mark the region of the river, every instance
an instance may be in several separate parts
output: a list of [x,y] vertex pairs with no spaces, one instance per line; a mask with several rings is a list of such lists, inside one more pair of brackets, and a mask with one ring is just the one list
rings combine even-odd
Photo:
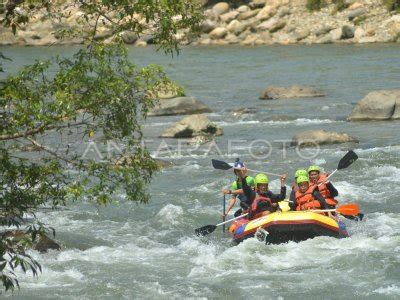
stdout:
[[[154,63],[163,65],[170,76],[184,87],[187,95],[193,96],[214,109],[208,116],[223,128],[224,135],[216,139],[216,146],[204,145],[197,149],[175,140],[164,140],[164,147],[158,136],[163,130],[181,117],[155,117],[147,120],[144,130],[149,149],[160,158],[173,162],[176,166],[162,170],[154,179],[150,187],[151,202],[145,206],[122,201],[116,206],[98,208],[86,203],[75,204],[68,210],[38,213],[39,219],[57,230],[57,238],[63,245],[63,251],[44,254],[30,252],[44,267],[38,279],[19,273],[21,289],[8,296],[18,299],[62,298],[94,299],[218,298],[293,299],[400,299],[400,121],[350,123],[345,120],[357,102],[372,90],[400,88],[400,47],[395,44],[380,45],[305,45],[254,47],[184,47],[179,56],[171,58],[150,48],[130,48],[130,57],[139,65]],[[354,149],[360,159],[346,170],[339,171],[331,181],[339,190],[340,203],[357,202],[365,216],[365,221],[357,223],[345,219],[351,237],[339,240],[327,237],[321,237],[299,243],[267,246],[255,239],[249,239],[235,247],[231,246],[229,237],[218,229],[207,237],[194,237],[193,230],[201,225],[219,223],[222,204],[221,188],[233,182],[233,173],[214,170],[211,165],[212,157],[232,162],[237,156],[244,160],[250,168],[288,174],[290,184],[295,169],[317,163],[327,171],[335,169],[339,159],[350,149]],[[319,128],[346,133],[357,138],[360,143],[327,146],[299,151],[285,144],[297,132]],[[328,95],[322,98],[272,101],[258,100],[259,93],[269,85],[289,85],[294,84],[315,85]],[[35,48],[23,47],[2,47],[2,51],[14,60],[5,64],[6,72],[13,73],[21,65],[56,54],[69,55],[76,47]],[[249,113],[234,117],[231,110],[250,107]],[[278,179],[272,177],[271,190],[278,191]],[[229,140],[236,140],[229,148]],[[256,154],[260,160],[251,159]]]

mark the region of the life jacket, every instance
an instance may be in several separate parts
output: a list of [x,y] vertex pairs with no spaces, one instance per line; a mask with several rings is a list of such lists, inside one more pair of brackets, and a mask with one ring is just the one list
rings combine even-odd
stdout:
[[320,193],[325,199],[327,204],[334,207],[337,205],[338,201],[333,198],[326,184],[327,175],[325,174],[320,174],[319,178],[317,182],[318,189]]
[[272,202],[270,198],[263,196],[257,194],[256,198],[254,200],[251,205],[251,211],[256,211],[257,207],[260,202],[265,202],[269,203],[270,206],[272,206]]
[[314,198],[313,193],[316,187],[315,185],[310,185],[306,192],[304,193],[300,192],[300,190],[299,190],[295,192],[296,204],[297,204],[296,209],[298,211],[304,210],[319,209],[321,208],[321,205],[319,201]]

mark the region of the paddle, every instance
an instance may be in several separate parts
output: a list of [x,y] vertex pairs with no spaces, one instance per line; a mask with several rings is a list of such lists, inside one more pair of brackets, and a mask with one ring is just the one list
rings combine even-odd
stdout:
[[[212,159],[212,164],[215,169],[224,170],[229,170],[229,169],[233,168],[233,166],[223,161]],[[263,173],[267,175],[280,177],[283,175],[273,173],[256,170],[251,169],[247,169],[247,171],[259,173]],[[242,170],[239,168],[235,168],[233,169]]]
[[337,167],[324,181],[319,184],[320,185],[327,181],[328,181],[329,178],[339,170],[344,169],[348,167],[355,162],[358,158],[357,154],[352,150],[351,150],[345,154],[339,162]]
[[[226,211],[226,198],[224,193],[223,195],[223,217],[222,219],[224,223],[226,219],[225,215]],[[225,225],[223,225],[222,230],[224,234],[225,231]]]
[[360,212],[357,204],[344,204],[334,209],[318,210],[306,210],[303,212],[336,212],[342,215],[347,216],[358,216]]
[[198,236],[204,236],[209,234],[213,232],[217,227],[238,219],[242,218],[248,215],[247,213],[245,214],[244,214],[229,220],[223,222],[215,225],[206,225],[202,227],[195,229],[195,234]]

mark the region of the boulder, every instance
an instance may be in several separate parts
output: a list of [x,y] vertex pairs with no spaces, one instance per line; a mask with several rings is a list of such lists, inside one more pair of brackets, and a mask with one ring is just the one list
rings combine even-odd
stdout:
[[154,158],[155,162],[156,160],[157,166],[160,168],[158,169],[170,168],[174,166],[175,166],[175,164],[169,161],[167,161],[162,159]]
[[220,16],[220,20],[224,22],[229,22],[235,19],[236,19],[239,14],[239,12],[235,11],[231,11],[229,12],[228,12]]
[[124,31],[120,33],[120,37],[121,37],[125,44],[134,44],[138,39],[138,35],[130,31]]
[[196,136],[209,135],[222,135],[222,129],[215,124],[210,121],[206,116],[199,114],[195,114],[197,115],[188,116],[177,122],[163,132],[160,137],[167,138],[191,138]]
[[322,26],[315,30],[314,34],[317,36],[325,35],[325,34],[329,33],[332,29],[332,27],[328,26]]
[[353,26],[345,25],[342,28],[342,32],[341,39],[349,39],[354,37],[355,31],[355,30]]
[[260,9],[255,9],[257,10],[251,10],[246,12],[240,13],[238,17],[237,16],[237,20],[246,20],[251,18],[255,16],[259,13]]
[[358,41],[358,43],[362,44],[365,43],[375,43],[379,42],[378,38],[375,36],[367,36],[360,38]]
[[222,2],[215,4],[212,8],[212,10],[215,14],[220,15],[221,15],[228,12],[229,10],[229,4],[226,2]]
[[359,102],[357,104],[348,118],[349,121],[374,120],[381,120],[400,119],[400,89],[395,90],[386,90],[374,91],[369,93]]
[[322,92],[315,88],[310,86],[304,86],[294,85],[290,87],[275,87],[271,86],[264,90],[258,99],[287,99],[291,98],[310,97],[321,97],[326,96]]
[[246,25],[241,22],[237,20],[232,20],[234,21],[231,21],[227,27],[226,27],[228,31],[234,33],[236,35],[240,34],[242,32],[246,29]]
[[331,38],[334,41],[340,40],[342,36],[342,28],[339,28],[335,29],[330,32]]
[[353,137],[349,136],[348,134],[332,132],[328,132],[324,130],[309,130],[311,131],[306,131],[296,134],[292,139],[291,145],[294,146],[304,147],[331,144],[337,144],[342,143],[353,142],[358,143],[358,140]]
[[228,32],[226,28],[221,27],[217,27],[209,33],[210,38],[213,39],[220,39],[224,38],[227,34]]
[[273,18],[266,21],[265,21],[257,26],[257,29],[262,30],[267,30],[272,33],[277,31],[281,29],[286,26],[286,22],[285,20],[277,19]]
[[275,15],[277,11],[275,7],[268,5],[266,6],[260,10],[256,17],[256,19],[260,21],[264,21],[269,19]]
[[205,19],[200,26],[200,31],[203,33],[209,33],[213,30],[214,30],[216,26],[215,22],[212,21],[208,19]]
[[326,34],[328,35],[323,36],[316,40],[316,43],[319,44],[328,44],[333,43],[332,36],[330,34]]
[[6,239],[10,241],[12,247],[22,247],[26,249],[31,248],[38,251],[43,253],[49,250],[60,250],[61,246],[53,240],[43,234],[39,234],[33,242],[31,238],[31,235],[21,230],[13,230],[9,231],[3,232],[0,235],[2,239]]
[[310,30],[306,28],[302,28],[295,30],[292,35],[293,37],[296,41],[300,41],[306,38],[310,35]]
[[190,114],[207,113],[212,112],[210,108],[201,102],[191,97],[176,97],[178,98],[167,99],[159,101],[155,108],[150,111],[148,115],[151,116],[179,115]]
[[250,10],[249,6],[245,5],[242,5],[237,8],[237,12],[242,13],[250,11]]
[[357,8],[359,9],[355,9],[351,11],[347,14],[348,19],[351,21],[358,17],[359,17],[367,13],[368,11],[368,9],[364,8]]
[[252,0],[249,4],[249,6],[253,9],[261,8],[265,6],[267,1],[268,0]]
[[365,36],[365,30],[363,28],[359,27],[357,28],[356,29],[354,35],[355,40],[358,41],[363,37]]

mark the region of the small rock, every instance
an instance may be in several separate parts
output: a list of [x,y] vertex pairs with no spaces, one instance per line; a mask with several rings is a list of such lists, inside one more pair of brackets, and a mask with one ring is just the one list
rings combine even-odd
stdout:
[[216,4],[215,4],[212,9],[213,12],[218,15],[221,15],[229,11],[229,4],[226,2],[221,2]]
[[286,7],[283,7],[279,10],[278,15],[281,19],[283,17],[291,14],[291,10],[290,9]]
[[222,129],[210,121],[207,117],[203,115],[198,114],[194,115],[188,116],[177,122],[163,132],[160,137],[171,138],[189,138],[197,136],[206,135],[222,135]]
[[258,99],[285,99],[305,97],[321,97],[326,96],[322,92],[315,88],[310,86],[304,86],[294,85],[288,88],[284,87],[275,87],[271,86],[264,90]]
[[151,116],[156,116],[177,115],[190,114],[207,113],[212,112],[210,108],[201,102],[191,97],[177,97],[177,98],[161,100],[154,109],[151,110],[148,115]]
[[211,142],[213,140],[213,136],[207,135],[199,135],[201,136],[196,136],[190,139],[187,143],[187,145],[193,146],[197,146],[205,144]]
[[213,39],[220,39],[224,38],[227,34],[228,32],[226,28],[222,27],[218,27],[209,33],[210,38]]
[[255,45],[256,40],[260,39],[259,38],[259,36],[255,34],[251,34],[247,35],[245,39],[239,44],[247,46],[254,45]]
[[353,10],[358,9],[363,7],[363,4],[362,4],[358,2],[354,2],[356,3],[352,3],[348,8],[348,10]]
[[133,44],[137,47],[143,47],[147,46],[147,43],[145,41],[141,40],[137,40],[135,44]]
[[322,145],[331,144],[337,144],[342,143],[353,142],[358,143],[358,140],[353,137],[349,136],[348,134],[332,132],[328,132],[324,130],[311,130],[296,134],[292,139],[291,146],[298,146],[302,147]]

